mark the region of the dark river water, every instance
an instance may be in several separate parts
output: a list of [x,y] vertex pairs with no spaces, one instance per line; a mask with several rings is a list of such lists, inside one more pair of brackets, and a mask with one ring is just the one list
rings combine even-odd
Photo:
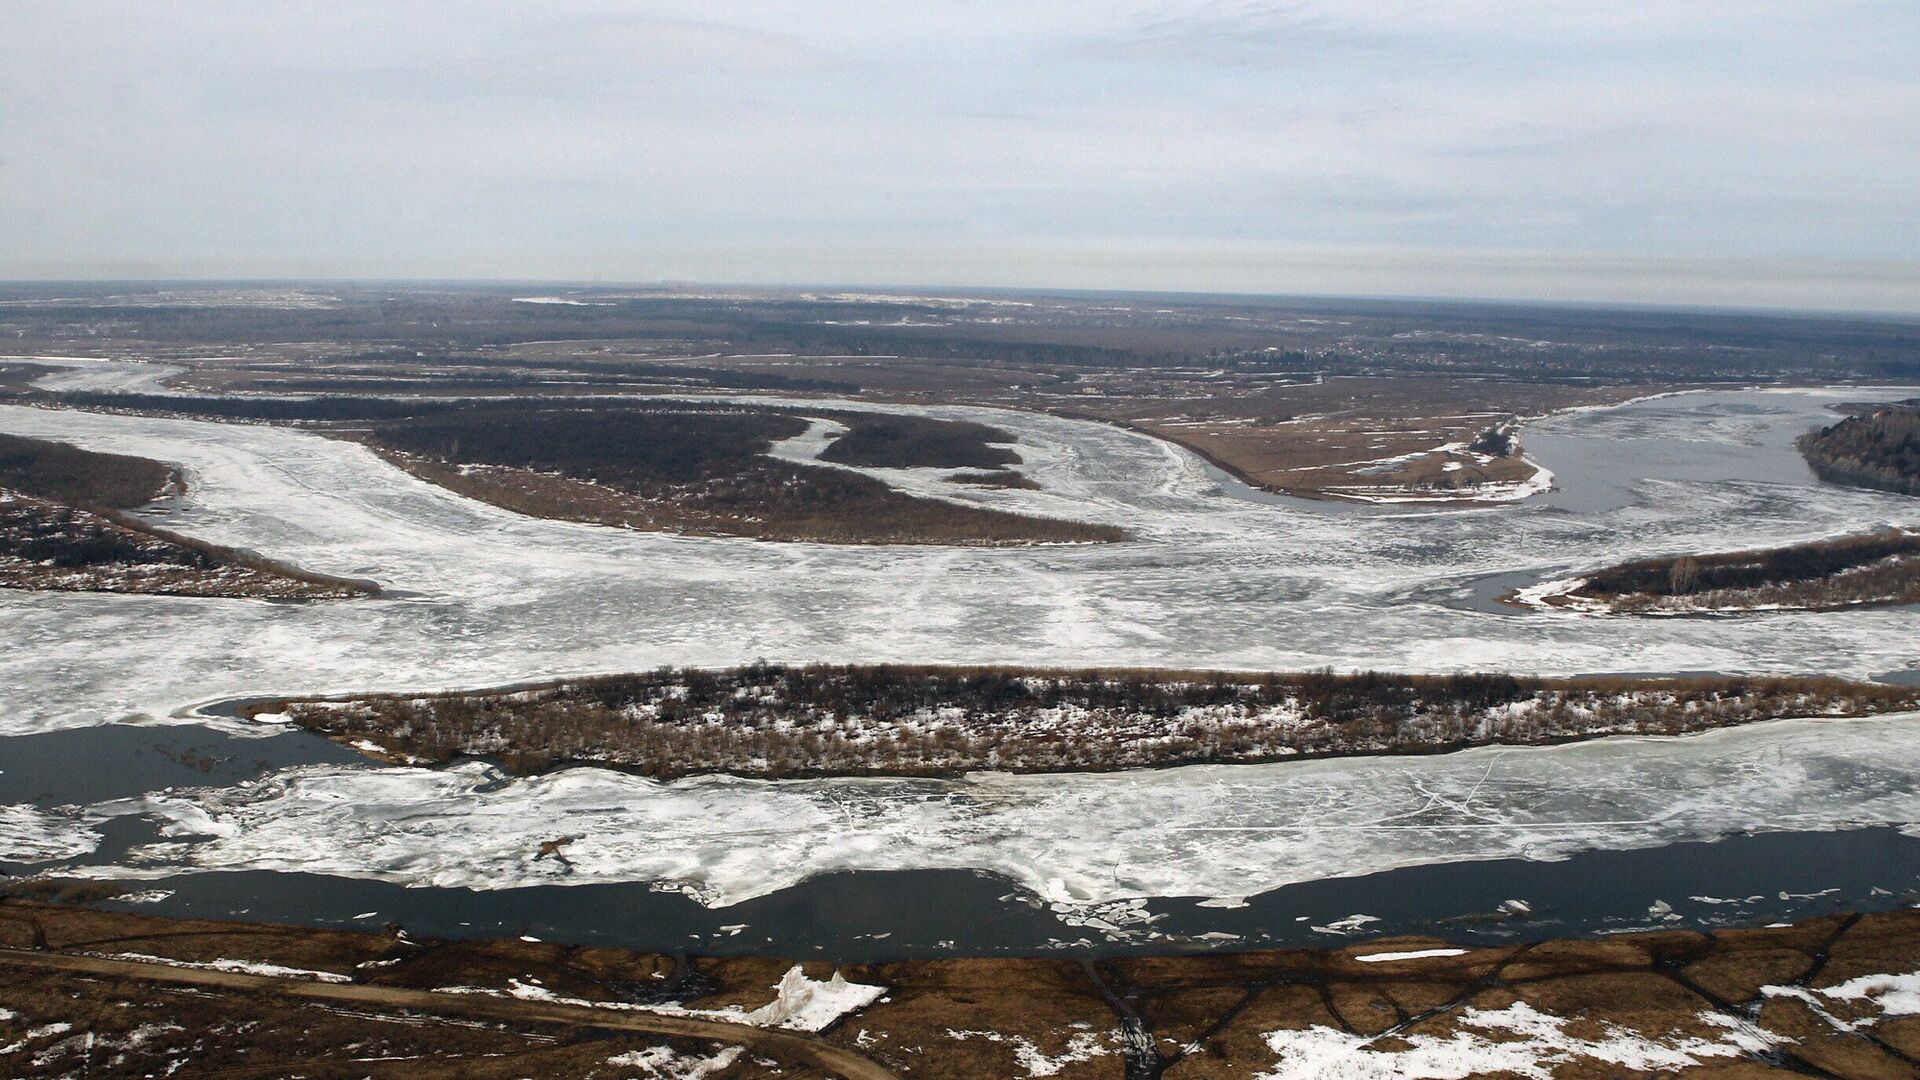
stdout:
[[[1090,925],[1057,915],[1002,878],[966,871],[843,872],[824,875],[771,894],[717,909],[641,884],[553,885],[493,890],[417,887],[343,877],[257,870],[173,874],[130,884],[140,902],[104,901],[105,908],[160,914],[373,929],[395,922],[418,934],[445,936],[529,935],[548,940],[665,951],[813,955],[851,961],[913,956],[1158,953],[1273,946],[1326,946],[1383,935],[1424,934],[1469,943],[1666,928],[1706,928],[1788,921],[1839,910],[1886,909],[1920,902],[1920,841],[1889,827],[1836,832],[1772,832],[1625,852],[1593,851],[1555,862],[1512,859],[1432,865],[1289,885],[1225,908],[1180,897],[1152,899],[1116,926]],[[305,732],[249,739],[198,726],[109,726],[5,739],[0,802],[95,803],[166,788],[240,784],[292,765],[360,762],[358,754]],[[130,848],[161,839],[150,821],[129,815],[104,822],[99,850],[65,863],[32,867],[0,863],[0,869],[15,874],[121,864]]]
[[1173,897],[1146,905],[1154,922],[1129,940],[1114,941],[1056,918],[992,875],[952,871],[853,872],[824,875],[795,887],[729,907],[708,909],[684,897],[625,883],[490,890],[415,888],[346,878],[264,872],[219,872],[162,878],[149,887],[173,893],[159,902],[100,906],[164,914],[372,929],[392,921],[418,934],[455,937],[515,934],[556,941],[674,952],[814,955],[852,962],[915,956],[1166,953],[1255,946],[1328,946],[1379,935],[1424,934],[1469,944],[1651,929],[1700,929],[1790,921],[1841,910],[1887,910],[1920,901],[1920,842],[1888,827],[1837,833],[1770,833],[1632,852],[1591,852],[1558,862],[1507,860],[1407,868],[1363,877],[1303,883],[1249,898],[1242,908],[1224,910]]

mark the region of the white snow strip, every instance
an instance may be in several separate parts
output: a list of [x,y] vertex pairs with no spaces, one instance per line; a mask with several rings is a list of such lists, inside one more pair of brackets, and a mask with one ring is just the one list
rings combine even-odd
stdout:
[[353,981],[351,976],[332,972],[297,968],[262,962],[228,959],[200,962],[133,953],[92,954],[112,959],[162,964],[177,967],[286,978],[299,978],[331,983],[344,983]]
[[1466,954],[1468,950],[1460,948],[1434,948],[1430,949],[1395,952],[1384,952],[1353,956],[1354,960],[1364,963],[1378,963],[1442,957],[1452,957]]
[[668,1004],[641,1004],[595,1001],[555,995],[544,987],[514,979],[505,992],[472,987],[442,988],[444,992],[506,995],[526,1000],[546,1001],[713,1020],[816,1034],[850,1012],[865,1008],[887,992],[887,987],[849,982],[837,971],[826,981],[808,978],[798,963],[788,970],[775,987],[776,998],[758,1009],[748,1010],[735,1006],[722,1009],[697,1009]]

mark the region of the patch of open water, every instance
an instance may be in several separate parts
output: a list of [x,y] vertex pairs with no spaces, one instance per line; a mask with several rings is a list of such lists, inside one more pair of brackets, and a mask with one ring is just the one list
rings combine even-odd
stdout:
[[1051,911],[1004,878],[959,869],[828,873],[772,894],[715,909],[635,882],[491,889],[417,887],[319,874],[249,871],[185,874],[142,882],[143,903],[103,902],[105,908],[180,916],[364,929],[397,923],[417,934],[452,937],[528,935],[559,942],[707,954],[815,955],[850,962],[956,955],[1122,955],[1268,947],[1337,946],[1372,937],[1420,933],[1470,945],[1652,929],[1702,929],[1792,921],[1843,910],[1886,910],[1920,901],[1920,841],[1887,827],[1835,833],[1770,833],[1626,852],[1588,851],[1556,862],[1519,859],[1415,867],[1293,885],[1247,898],[1239,908],[1210,907],[1198,898],[1156,898],[1128,910],[1113,933]]

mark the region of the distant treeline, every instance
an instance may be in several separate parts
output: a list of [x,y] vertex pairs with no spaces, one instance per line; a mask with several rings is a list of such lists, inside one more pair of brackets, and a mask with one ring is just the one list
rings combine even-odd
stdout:
[[0,362],[0,391],[25,391],[30,389],[32,381],[59,370],[52,367],[27,363]]
[[325,286],[326,302],[309,306],[219,305],[201,296],[128,304],[125,285],[91,296],[79,285],[54,298],[14,284],[5,292],[35,302],[8,307],[0,321],[20,348],[66,348],[78,341],[197,345],[335,341],[368,351],[404,349],[449,354],[529,341],[624,341],[663,345],[690,343],[717,351],[910,356],[1068,369],[1185,366],[1235,357],[1250,370],[1309,370],[1294,358],[1266,352],[1277,344],[1330,370],[1441,370],[1504,377],[1571,377],[1693,381],[1743,377],[1902,378],[1920,377],[1920,334],[1913,324],[1880,318],[1805,318],[1743,314],[1457,303],[1242,297],[1053,295],[1044,304],[995,309],[993,317],[938,302],[786,296],[712,297],[602,290],[583,306],[515,303],[511,291],[481,287],[335,284]]
[[248,397],[211,395],[182,395],[84,391],[56,392],[38,391],[13,398],[23,404],[234,420],[326,422],[376,420],[454,411],[480,406],[485,403],[450,400],[341,396],[302,398]]
[[309,397],[238,396],[79,391],[61,392],[39,391],[12,397],[23,404],[227,420],[328,423],[388,420],[454,414],[514,414],[530,409],[560,409],[568,407],[611,409],[624,404],[637,409],[669,407],[677,411],[736,410],[741,407],[722,402],[705,403],[639,398],[611,399],[605,396],[548,396],[531,399],[503,398],[391,397],[343,394]]
[[1020,462],[1011,433],[987,425],[904,414],[668,401],[547,403],[536,399],[507,402],[476,402],[465,408],[436,411],[372,429],[375,441],[411,453],[431,454],[448,460],[556,470],[594,480],[645,479],[684,481],[703,477],[717,467],[742,469],[777,441],[806,432],[809,416],[836,420],[848,428],[820,455],[823,461],[873,467],[992,468]]
[[833,416],[849,426],[849,431],[834,441],[819,456],[821,460],[870,467],[913,467],[993,469],[1021,462],[1021,456],[1008,445],[1016,441],[1012,434],[983,424],[964,421],[944,421],[909,415],[842,412]]
[[[358,374],[393,374],[393,365],[419,365],[485,369],[510,368],[658,382],[701,388],[745,390],[800,391],[854,395],[863,388],[855,382],[762,371],[745,371],[674,362],[588,357],[561,359],[524,358],[489,354],[429,353],[401,349],[358,353],[345,358],[349,361],[381,365],[357,370],[315,369],[319,371]],[[538,375],[499,373],[484,378],[508,382],[553,382]],[[480,375],[463,371],[455,377],[476,380]]]
[[808,411],[722,404],[628,403],[591,408],[565,407],[535,399],[498,403],[376,424],[365,437],[415,474],[460,492],[525,514],[630,527],[835,543],[995,544],[1104,542],[1127,537],[1116,527],[1051,519],[908,495],[872,477],[841,469],[792,462],[767,456],[774,442],[804,433],[810,414],[839,420],[859,442],[845,457],[864,464],[954,467],[1019,460],[1011,451],[987,441],[1011,441],[1012,435],[983,425],[850,411]]
[[1865,410],[1800,438],[1798,445],[1804,457],[1823,480],[1920,496],[1920,403],[1903,403]]
[[[279,422],[344,423],[420,420],[420,430],[476,430],[487,425],[516,425],[525,417],[574,415],[580,423],[596,423],[613,416],[752,415],[825,418],[839,421],[850,429],[821,456],[835,463],[883,467],[988,468],[1020,462],[1019,454],[1003,445],[1017,441],[1011,433],[983,424],[885,412],[786,405],[738,404],[727,401],[683,401],[668,397],[548,396],[532,398],[453,398],[341,395],[298,397],[151,394],[120,392],[36,392],[13,397],[26,404],[228,420]],[[763,432],[755,453],[763,452],[769,438],[785,438],[806,429],[804,423],[777,425],[782,433]],[[716,438],[730,439],[726,431],[715,429]],[[382,429],[397,435],[399,426]]]
[[89,508],[127,509],[144,504],[160,496],[177,482],[176,471],[163,463],[139,457],[95,452],[54,441],[0,434],[0,488],[52,501]]
[[776,440],[803,434],[809,425],[801,417],[769,412],[730,412],[657,409],[542,410],[535,403],[523,402],[513,410],[465,410],[376,426],[370,433],[375,443],[408,453],[430,455],[449,462],[496,465],[562,473],[575,478],[615,485],[687,484],[749,469]]
[[1418,675],[1306,673],[1291,674],[913,666],[754,666],[724,670],[675,669],[482,692],[258,703],[253,708],[343,740],[368,740],[392,755],[437,761],[482,754],[524,773],[573,762],[617,765],[664,778],[710,771],[777,778],[828,775],[950,775],[980,768],[1028,771],[1091,770],[1353,754],[1434,752],[1490,743],[1539,744],[1617,734],[1674,734],[1779,717],[1856,715],[1916,708],[1920,690],[1819,678],[1547,679],[1494,674]]

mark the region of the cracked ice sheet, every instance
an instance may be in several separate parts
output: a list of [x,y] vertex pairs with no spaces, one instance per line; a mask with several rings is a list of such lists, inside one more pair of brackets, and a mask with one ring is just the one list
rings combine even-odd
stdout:
[[[206,836],[139,871],[272,869],[371,877],[400,883],[489,889],[545,883],[654,882],[716,906],[731,904],[837,870],[982,869],[1005,875],[1063,911],[1141,896],[1242,896],[1297,882],[1431,863],[1515,857],[1556,858],[1595,848],[1638,848],[1764,830],[1827,830],[1920,820],[1920,713],[1867,719],[1778,721],[1681,738],[1626,738],[1537,749],[1492,748],[1442,756],[1352,759],[1085,775],[976,774],[956,781],[900,780],[756,781],[711,776],[663,783],[608,770],[580,768],[511,781],[479,762],[448,769],[315,767],[291,770],[249,787],[178,793],[95,807],[86,816],[152,812],[175,837]],[[576,835],[567,850],[571,869],[535,857],[542,841]]]
[[61,439],[95,450],[148,455],[185,466],[190,489],[161,520],[172,528],[337,575],[376,578],[394,591],[387,599],[311,604],[11,591],[0,596],[8,648],[0,652],[0,733],[11,734],[170,714],[192,703],[242,695],[478,686],[558,675],[753,661],[1038,663],[1298,669],[1325,665],[1396,670],[1645,671],[1708,669],[1870,675],[1911,663],[1912,613],[1893,609],[1743,619],[1660,621],[1490,614],[1444,606],[1420,594],[1488,573],[1594,565],[1676,550],[1715,550],[1796,541],[1881,522],[1920,523],[1920,499],[1813,484],[1792,454],[1792,435],[1827,419],[1830,401],[1911,394],[1853,389],[1828,393],[1683,395],[1619,409],[1581,411],[1528,427],[1567,459],[1545,458],[1568,485],[1580,485],[1584,452],[1683,436],[1712,451],[1694,473],[1734,467],[1782,473],[1784,480],[1669,478],[1637,484],[1634,501],[1605,513],[1570,513],[1546,500],[1508,508],[1412,512],[1262,505],[1225,495],[1197,457],[1135,432],[1049,416],[964,408],[906,410],[983,421],[1014,431],[1039,491],[983,490],[957,496],[989,506],[1126,525],[1140,538],[1125,544],[1002,549],[807,545],[668,536],[520,517],[413,479],[357,445],[285,428],[0,406],[0,431]]

